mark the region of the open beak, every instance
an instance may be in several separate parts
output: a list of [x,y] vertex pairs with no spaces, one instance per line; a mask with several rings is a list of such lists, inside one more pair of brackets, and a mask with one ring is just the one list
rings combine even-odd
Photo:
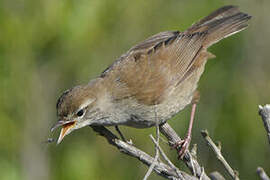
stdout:
[[65,136],[70,133],[70,129],[71,129],[75,126],[76,122],[77,121],[58,121],[51,129],[51,131],[53,131],[57,128],[61,126],[62,126],[62,127],[57,143],[58,144],[62,141]]

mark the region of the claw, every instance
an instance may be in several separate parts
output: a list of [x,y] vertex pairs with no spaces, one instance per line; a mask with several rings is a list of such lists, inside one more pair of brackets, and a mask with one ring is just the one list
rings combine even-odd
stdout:
[[191,137],[187,136],[185,139],[178,142],[173,145],[173,149],[174,148],[177,150],[178,154],[178,159],[183,159],[183,158],[187,151],[189,147],[191,141]]

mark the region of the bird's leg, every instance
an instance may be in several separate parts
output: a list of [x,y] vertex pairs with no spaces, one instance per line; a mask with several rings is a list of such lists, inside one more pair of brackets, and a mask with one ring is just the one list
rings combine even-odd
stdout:
[[118,133],[120,136],[122,140],[123,141],[131,145],[133,145],[133,143],[131,139],[128,141],[127,141],[122,133],[117,125],[116,124],[115,129]]
[[115,129],[118,133],[123,141],[126,142],[127,142],[124,136],[117,125],[116,124]]
[[178,152],[178,159],[182,159],[184,155],[188,149],[191,141],[192,130],[195,114],[196,109],[198,101],[199,101],[199,96],[200,96],[198,91],[197,90],[194,94],[192,102],[192,108],[190,118],[189,126],[188,130],[187,135],[184,139],[176,143],[174,146]]

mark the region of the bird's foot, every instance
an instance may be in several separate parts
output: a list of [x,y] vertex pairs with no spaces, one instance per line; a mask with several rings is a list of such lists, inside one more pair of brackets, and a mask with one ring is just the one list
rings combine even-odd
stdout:
[[189,147],[191,140],[191,136],[187,136],[187,137],[180,141],[175,143],[173,146],[173,149],[174,147],[177,151],[178,155],[178,159],[183,159],[183,158],[187,151]]

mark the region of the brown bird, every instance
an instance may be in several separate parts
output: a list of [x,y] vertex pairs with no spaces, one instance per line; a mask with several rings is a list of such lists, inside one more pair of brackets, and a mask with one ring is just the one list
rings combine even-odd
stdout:
[[[57,113],[59,120],[52,130],[62,125],[62,129],[58,141],[59,144],[65,136],[75,130],[90,125],[114,126],[121,125],[125,125],[137,128],[148,128],[165,122],[192,102],[197,86],[199,80],[204,70],[207,59],[215,57],[206,49],[215,43],[244,29],[248,26],[247,21],[252,17],[247,14],[240,12],[236,6],[224,6],[194,24],[184,32],[174,31],[170,31],[162,32],[152,36],[131,48],[128,52],[124,54],[109,67],[98,77],[92,80],[87,84],[74,87],[64,92],[57,101]],[[196,104],[195,102],[192,109],[190,125],[187,137],[181,144],[183,150],[179,153],[182,154],[189,145],[191,136],[191,130]]]

